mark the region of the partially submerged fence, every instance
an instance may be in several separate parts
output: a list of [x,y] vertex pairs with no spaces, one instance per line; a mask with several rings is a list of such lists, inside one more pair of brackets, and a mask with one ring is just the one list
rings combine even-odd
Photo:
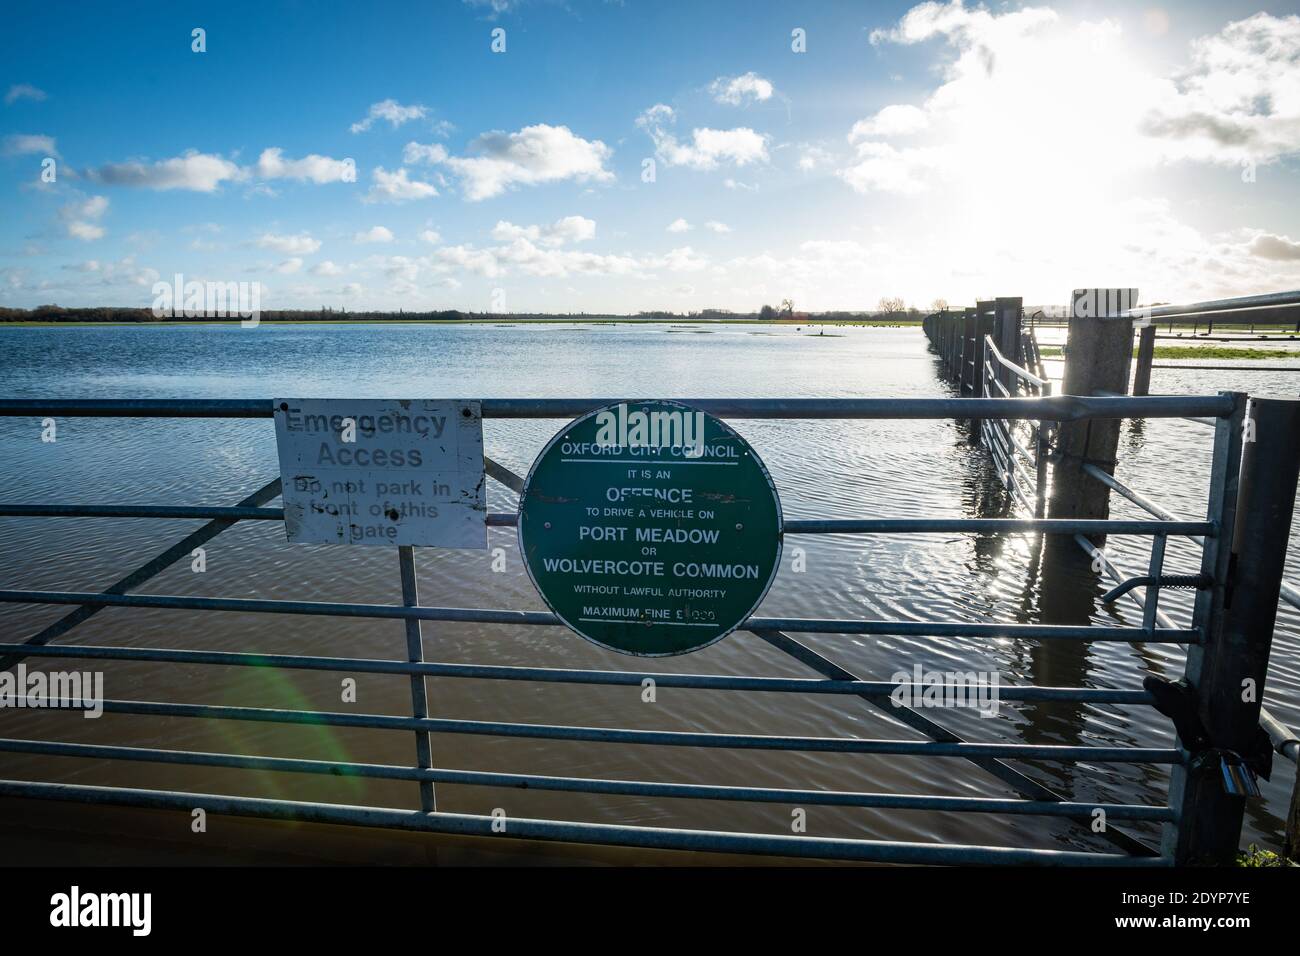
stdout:
[[[973,419],[974,433],[988,450],[1002,482],[1020,505],[1033,512],[1062,518],[1108,518],[1111,491],[1153,516],[1173,520],[1173,514],[1114,477],[1119,438],[1119,421],[1100,418],[1083,424],[1039,422],[1032,449],[1016,439],[1010,423]],[[1203,316],[1228,322],[1291,323],[1300,309],[1300,292],[1288,292],[1184,305],[1108,310],[1070,317],[1062,391],[1067,395],[1117,397],[1128,393],[1135,331],[1139,332],[1133,394],[1148,395],[1157,320]],[[1275,469],[1280,481],[1271,489],[1273,518],[1247,532],[1239,525],[1240,540],[1228,557],[1231,595],[1259,583],[1238,580],[1244,568],[1254,564],[1238,560],[1246,552],[1271,554],[1267,580],[1254,596],[1269,610],[1240,639],[1253,655],[1270,642],[1278,600],[1300,609],[1300,589],[1282,578],[1296,488],[1296,446],[1300,439],[1300,414],[1296,400],[1252,399],[1230,458],[1242,462],[1238,487],[1224,486],[1228,495],[1255,495],[1255,473],[1248,478],[1246,459],[1262,461],[1248,470]],[[965,396],[1009,396],[1050,394],[1033,329],[1025,330],[1020,298],[999,298],[962,311],[945,311],[928,316],[922,324],[941,360],[944,371]],[[1199,587],[1195,613],[1202,613],[1212,544],[1192,536],[1191,540],[1203,549],[1202,575],[1192,581],[1164,574],[1166,535],[1155,535],[1145,576],[1136,577],[1121,569],[1104,549],[1104,539],[1076,533],[1074,541],[1117,586],[1104,596],[1107,601],[1126,596],[1142,610],[1145,628],[1173,623],[1158,607],[1161,586]],[[1266,738],[1275,751],[1295,763],[1300,755],[1300,737],[1262,709],[1257,727],[1237,724],[1237,744],[1258,753]],[[1231,681],[1218,684],[1221,708],[1244,720],[1232,694],[1240,694],[1242,680],[1262,680],[1267,660],[1250,672],[1238,671],[1235,692]],[[1300,860],[1300,783],[1298,779],[1288,821],[1287,851]],[[1188,681],[1201,696],[1208,692],[1211,679],[1191,669],[1200,652],[1190,647]],[[1215,428],[1217,448],[1224,419],[1184,416],[1189,420]],[[1266,438],[1256,431],[1260,414],[1278,419]],[[994,342],[1018,344],[1014,359],[1005,358]],[[1124,290],[1085,290],[1098,302]],[[972,388],[971,365],[983,365],[983,378]],[[1212,483],[1224,480],[1216,454]],[[1235,758],[1248,751],[1222,747]],[[1037,374],[1020,365],[1034,364]]]
[[[1008,430],[1026,423],[1084,427],[1125,417],[1207,417],[1215,422],[1212,477],[1205,519],[1015,518],[785,519],[783,533],[855,535],[950,533],[1040,534],[1102,540],[1108,533],[1151,537],[1155,579],[1167,535],[1194,536],[1204,541],[1203,587],[1190,627],[1167,626],[1149,614],[1142,627],[750,617],[742,627],[806,666],[816,676],[800,679],[456,664],[424,661],[420,628],[423,621],[475,622],[500,627],[558,627],[554,614],[497,608],[432,607],[419,604],[411,548],[397,549],[405,601],[400,605],[197,597],[135,593],[147,580],[239,521],[283,521],[277,478],[230,507],[49,502],[0,504],[0,517],[189,518],[207,522],[102,592],[1,590],[0,602],[72,606],[74,610],[39,633],[0,642],[4,668],[26,659],[89,659],[410,675],[412,717],[110,699],[106,713],[381,729],[415,734],[417,758],[411,766],[316,760],[11,738],[0,740],[0,752],[404,780],[418,785],[422,809],[412,810],[123,787],[0,780],[0,796],[181,810],[496,837],[494,817],[437,811],[434,789],[439,782],[558,791],[766,803],[1042,816],[1071,819],[1091,835],[1098,810],[1110,821],[1156,821],[1164,824],[1164,843],[1154,848],[1113,823],[1097,836],[1113,848],[1102,852],[727,832],[514,818],[504,836],[598,844],[882,862],[1147,865],[1232,860],[1241,826],[1242,798],[1223,792],[1218,766],[1205,760],[1206,747],[1074,746],[967,740],[929,716],[891,700],[898,683],[866,679],[799,639],[797,634],[955,636],[992,640],[1188,644],[1187,676],[1213,751],[1248,752],[1260,705],[1242,704],[1234,681],[1244,674],[1263,684],[1284,545],[1271,530],[1289,521],[1300,454],[1295,403],[1247,401],[1240,393],[1207,396],[1124,398],[1059,396],[934,399],[763,399],[683,400],[708,413],[736,419],[978,419]],[[731,749],[964,758],[1014,791],[1013,798],[980,798],[481,772],[429,766],[429,733]],[[856,697],[921,733],[927,740],[677,732],[428,717],[423,684],[428,676],[634,687],[648,676],[664,687]],[[403,620],[408,626],[404,656],[361,660],[298,655],[60,644],[54,642],[106,606]],[[1140,763],[1173,768],[1168,805],[1108,804],[1074,800],[1031,779],[1013,761],[1069,764]],[[0,401],[0,416],[272,418],[271,400],[251,401]],[[1151,689],[1004,686],[1001,699],[1154,705],[1158,697]],[[601,399],[484,399],[484,418],[572,418],[611,402]],[[1022,344],[1010,343],[975,368],[973,380],[1027,381]],[[486,474],[518,494],[519,476],[487,458]],[[1249,414],[1260,439],[1243,455],[1242,430]],[[491,526],[515,526],[516,512],[490,514]],[[1158,583],[1147,586],[1152,609]],[[556,640],[577,639],[557,629]]]

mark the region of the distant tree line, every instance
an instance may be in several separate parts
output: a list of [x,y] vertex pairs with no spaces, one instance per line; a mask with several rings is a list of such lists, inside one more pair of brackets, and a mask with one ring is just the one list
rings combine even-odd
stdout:
[[[410,311],[350,310],[325,307],[320,309],[262,310],[259,320],[273,322],[367,322],[487,321],[518,322],[537,320],[612,321],[635,319],[659,321],[734,319],[852,321],[878,316],[917,318],[921,313],[914,307],[906,307],[902,299],[882,298],[877,310],[837,310],[812,313],[796,312],[791,299],[785,298],[778,307],[766,304],[756,313],[713,308],[690,311],[647,310],[631,314],[597,313],[497,313],[454,310]],[[157,318],[150,309],[114,306],[74,308],[48,304],[29,309],[0,307],[0,324],[26,322],[131,323],[191,323],[238,322],[238,315],[223,320],[200,316],[187,318],[182,315]]]

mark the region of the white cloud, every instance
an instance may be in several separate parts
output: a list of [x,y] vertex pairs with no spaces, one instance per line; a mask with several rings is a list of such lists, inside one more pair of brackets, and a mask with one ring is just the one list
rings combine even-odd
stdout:
[[869,141],[859,143],[856,148],[856,163],[837,171],[838,175],[858,192],[880,191],[902,194],[913,194],[926,189],[928,172],[944,165],[944,153],[940,148],[921,147],[898,149],[887,143]]
[[433,164],[442,162],[448,158],[448,152],[442,144],[422,144],[413,141],[406,144],[403,151],[403,163],[407,165],[415,165],[421,163]]
[[349,130],[353,133],[359,133],[368,130],[376,120],[387,120],[394,129],[412,120],[424,118],[428,113],[428,108],[422,105],[403,106],[395,100],[390,98],[371,105],[365,118],[352,124]]
[[368,231],[355,233],[354,242],[361,243],[386,243],[394,241],[394,234],[387,228],[380,225],[375,225]]
[[717,102],[732,105],[740,105],[747,102],[766,101],[772,97],[774,90],[771,82],[751,71],[742,75],[733,77],[718,77],[710,86],[710,91]]
[[1275,17],[1260,12],[1244,20],[1229,23],[1219,33],[1192,41],[1190,67],[1165,83],[1162,95],[1142,119],[1141,130],[1160,143],[1161,155],[1168,159],[1188,159],[1234,165],[1244,160],[1267,162],[1300,151],[1300,16]]
[[110,185],[146,187],[157,190],[183,189],[204,192],[213,192],[225,181],[242,179],[244,174],[236,164],[217,155],[204,154],[191,149],[180,156],[150,164],[137,161],[105,165],[89,174],[93,180]]
[[441,242],[441,236],[436,230],[430,229],[425,229],[419,233],[417,238],[422,241],[429,244],[436,245]]
[[93,223],[78,221],[72,221],[67,224],[68,235],[86,241],[92,241],[102,238],[106,232],[103,227]]
[[436,197],[439,193],[435,186],[430,183],[418,180],[411,180],[405,166],[390,172],[380,166],[372,171],[372,187],[364,198],[366,202],[376,202],[399,203]]
[[655,262],[656,266],[662,267],[674,272],[695,272],[703,269],[708,265],[707,260],[697,255],[691,247],[687,246],[673,249]]
[[810,172],[823,167],[831,163],[833,158],[829,152],[820,146],[806,144],[801,147],[797,165],[800,170]]
[[[1126,37],[1120,22],[1075,20],[1041,6],[1000,13],[956,3],[920,3],[891,28],[873,31],[872,42],[910,44],[939,39],[957,55],[943,66],[942,82],[920,107],[895,103],[853,126],[849,141],[857,143],[858,161],[838,173],[858,190],[920,191],[940,179],[950,180],[956,194],[1012,200],[1039,218],[1066,202],[1075,208],[1103,203],[1119,182],[1165,163],[1186,161],[1227,165],[1270,162],[1300,152],[1300,17],[1258,14],[1191,42],[1187,67],[1166,76]],[[1027,129],[1038,144],[1076,144],[1080,147],[1028,152],[1014,163],[989,144],[1023,140]],[[924,133],[928,142],[902,149],[884,140]]]
[[25,155],[34,154],[58,157],[55,138],[44,134],[12,134],[5,137],[3,151],[5,155]]
[[504,220],[498,222],[492,231],[492,237],[500,241],[511,241],[523,239],[550,247],[556,247],[569,242],[587,241],[595,237],[596,221],[579,216],[570,216],[563,218],[548,226],[531,225],[527,226],[519,226]]
[[479,249],[465,245],[458,245],[440,248],[434,253],[432,258],[442,265],[474,273],[489,278],[494,278],[502,275],[504,271],[494,251],[489,249]]
[[60,217],[64,222],[68,235],[86,241],[101,239],[107,233],[99,223],[109,207],[109,200],[103,196],[95,196],[88,199],[68,204],[60,210]]
[[283,158],[281,147],[264,149],[251,173],[260,179],[274,179],[285,178],[322,184],[334,182],[354,182],[356,178],[355,163],[351,158],[340,160],[316,154],[312,154],[297,160]]
[[704,223],[705,228],[715,233],[721,234],[730,233],[732,230],[728,225],[719,221],[711,220]]
[[23,99],[27,99],[37,102],[43,101],[48,97],[45,92],[29,84],[22,83],[11,85],[5,96],[4,101],[7,106]]
[[259,247],[270,249],[289,255],[301,255],[314,253],[320,249],[321,241],[304,232],[296,235],[279,235],[268,233],[262,235],[256,242]]
[[283,274],[294,274],[301,270],[303,263],[303,259],[299,257],[292,257],[279,264],[276,268],[277,272]]
[[637,118],[637,125],[645,129],[653,142],[657,157],[667,165],[681,165],[700,170],[713,170],[722,162],[728,162],[741,166],[756,162],[768,162],[766,137],[747,127],[724,130],[705,128],[693,128],[690,144],[682,142],[664,127],[675,120],[675,111],[663,104],[656,104]]
[[1266,259],[1278,261],[1300,261],[1300,242],[1291,240],[1289,236],[1281,236],[1264,233],[1254,237],[1249,246],[1250,255]]
[[674,233],[680,233],[689,231],[694,227],[685,219],[680,217],[671,222],[667,227],[667,231]]
[[895,104],[884,107],[870,119],[860,120],[854,124],[849,135],[850,142],[870,136],[886,136],[907,135],[923,131],[929,124],[929,119],[925,111],[915,106],[904,104]]
[[343,270],[332,261],[325,260],[311,267],[310,272],[315,275],[331,277],[341,275]]
[[461,180],[465,199],[476,201],[491,198],[516,185],[529,185],[571,179],[581,182],[613,180],[613,174],[603,167],[612,151],[600,140],[586,140],[575,135],[568,127],[537,124],[512,133],[493,131],[480,135],[469,146],[470,156],[446,158],[445,163]]

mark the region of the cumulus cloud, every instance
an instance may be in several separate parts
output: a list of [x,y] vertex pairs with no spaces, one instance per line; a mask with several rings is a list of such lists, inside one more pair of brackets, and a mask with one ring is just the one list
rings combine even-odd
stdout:
[[667,269],[673,272],[695,272],[704,269],[708,264],[706,259],[696,254],[690,246],[674,248],[654,261],[654,265]]
[[726,224],[715,220],[711,220],[704,223],[705,228],[715,233],[722,234],[729,233],[733,230]]
[[680,233],[690,231],[693,227],[686,219],[678,217],[667,226],[667,231],[674,233]]
[[441,236],[436,230],[430,229],[425,229],[419,233],[417,237],[420,241],[434,245],[436,245],[441,242]]
[[929,124],[929,119],[925,111],[915,106],[904,104],[895,104],[884,107],[871,118],[860,120],[852,127],[849,136],[850,141],[872,136],[885,136],[906,135],[919,132],[927,128]]
[[364,232],[359,232],[354,235],[354,242],[361,243],[386,243],[394,241],[394,234],[387,228],[379,224]]
[[911,147],[899,149],[887,143],[872,141],[857,143],[855,164],[838,171],[839,176],[858,192],[877,191],[911,195],[926,189],[928,172],[944,166],[945,156],[941,148]]
[[428,182],[410,179],[408,171],[405,167],[389,172],[381,166],[372,170],[372,187],[363,199],[367,202],[401,203],[435,197],[439,194],[435,186]]
[[654,144],[657,157],[667,165],[679,165],[701,170],[713,170],[725,161],[738,166],[768,161],[766,137],[746,127],[723,130],[704,128],[693,128],[690,142],[682,142],[667,127],[676,120],[675,111],[663,104],[656,104],[638,117],[637,124],[645,130]]
[[331,277],[341,275],[343,271],[340,267],[330,260],[325,260],[311,267],[310,272],[315,275]]
[[423,118],[428,115],[428,108],[422,105],[403,106],[395,100],[390,98],[371,105],[366,116],[349,127],[352,134],[367,131],[378,120],[385,120],[395,129],[409,121]]
[[283,149],[277,147],[264,149],[251,171],[252,175],[265,180],[285,178],[322,184],[336,182],[354,182],[356,178],[355,162],[350,158],[340,160],[316,154],[312,154],[297,160],[283,158]]
[[774,88],[772,82],[751,71],[742,75],[731,77],[719,77],[712,82],[709,89],[715,100],[720,103],[735,105],[769,100],[773,96]]
[[1168,80],[1142,121],[1142,131],[1160,142],[1163,157],[1235,164],[1247,159],[1265,163],[1300,150],[1300,48],[1300,16],[1275,17],[1263,12],[1228,24],[1219,33],[1193,40],[1189,67]]
[[140,187],[162,190],[182,189],[203,192],[214,192],[223,182],[242,179],[244,174],[235,163],[220,156],[191,150],[180,156],[151,163],[136,161],[105,165],[89,173],[90,179],[109,185]]
[[109,200],[103,196],[95,196],[88,199],[68,204],[59,211],[69,236],[86,241],[101,239],[105,234],[105,230],[99,223],[109,207]]
[[413,141],[406,144],[403,151],[403,163],[407,165],[416,165],[422,163],[431,164],[440,163],[447,159],[448,153],[445,147],[440,144],[422,144]]
[[288,179],[319,184],[356,181],[355,165],[352,159],[336,159],[314,153],[299,159],[286,158],[281,147],[271,147],[263,150],[255,164],[244,167],[219,155],[190,150],[177,157],[151,162],[138,160],[104,165],[87,173],[91,180],[109,185],[167,190],[179,189],[201,192],[214,192],[225,182],[263,181],[254,190],[271,195],[276,193],[263,183],[269,180]]
[[[848,136],[857,149],[857,161],[837,171],[854,189],[917,192],[944,178],[969,191],[998,196],[1014,193],[1042,213],[1038,200],[1057,195],[1081,203],[1080,187],[1100,190],[1124,176],[1165,163],[1186,161],[1230,165],[1273,162],[1300,149],[1300,17],[1256,14],[1191,42],[1185,67],[1165,76],[1128,41],[1120,22],[1078,20],[1040,6],[999,13],[954,2],[923,3],[909,10],[894,26],[873,31],[871,43],[910,45],[938,39],[955,55],[943,67],[942,82],[921,105],[892,104],[854,125]],[[1061,149],[1010,164],[989,144],[1023,139],[1027,128],[1037,143],[1079,142],[1104,144],[1104,148]],[[924,136],[925,142],[904,147],[890,141],[903,136]]]
[[1289,236],[1281,236],[1264,233],[1254,237],[1249,246],[1250,254],[1260,258],[1277,261],[1289,261],[1300,262],[1300,241],[1292,241]]
[[530,185],[565,180],[606,182],[614,178],[604,165],[612,152],[602,141],[582,139],[567,127],[538,124],[525,127],[516,132],[492,131],[482,134],[470,143],[467,156],[446,158],[445,164],[460,178],[465,199],[476,201],[490,198],[518,185]]
[[833,159],[832,155],[825,149],[819,146],[808,144],[800,146],[800,155],[796,165],[801,171],[810,172],[828,165]]
[[30,84],[22,83],[11,85],[6,94],[4,100],[7,106],[24,99],[40,102],[45,100],[48,96],[45,92]]
[[503,220],[498,222],[492,232],[493,238],[503,241],[513,241],[521,238],[550,247],[556,247],[571,242],[587,241],[595,237],[596,221],[577,215],[562,218],[547,226],[532,225],[526,226],[519,226]]
[[300,255],[316,253],[321,248],[321,241],[304,232],[296,235],[279,235],[268,233],[264,234],[256,241],[256,245],[262,248],[271,249],[289,255]]
[[304,260],[300,257],[292,257],[282,262],[277,266],[275,271],[282,274],[294,274],[301,270]]
[[55,138],[42,134],[12,134],[5,137],[3,151],[5,155],[27,155],[32,154],[58,157]]

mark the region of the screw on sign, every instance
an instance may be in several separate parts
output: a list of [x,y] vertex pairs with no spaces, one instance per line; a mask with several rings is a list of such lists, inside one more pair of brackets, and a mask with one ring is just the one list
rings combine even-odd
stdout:
[[698,650],[725,637],[755,611],[766,594],[780,564],[782,516],[779,499],[766,467],[745,440],[722,421],[679,403],[655,400],[618,403],[592,412],[572,422],[551,439],[533,465],[520,498],[519,540],[527,571],[547,605],[571,630],[606,648],[639,656],[666,656]]

